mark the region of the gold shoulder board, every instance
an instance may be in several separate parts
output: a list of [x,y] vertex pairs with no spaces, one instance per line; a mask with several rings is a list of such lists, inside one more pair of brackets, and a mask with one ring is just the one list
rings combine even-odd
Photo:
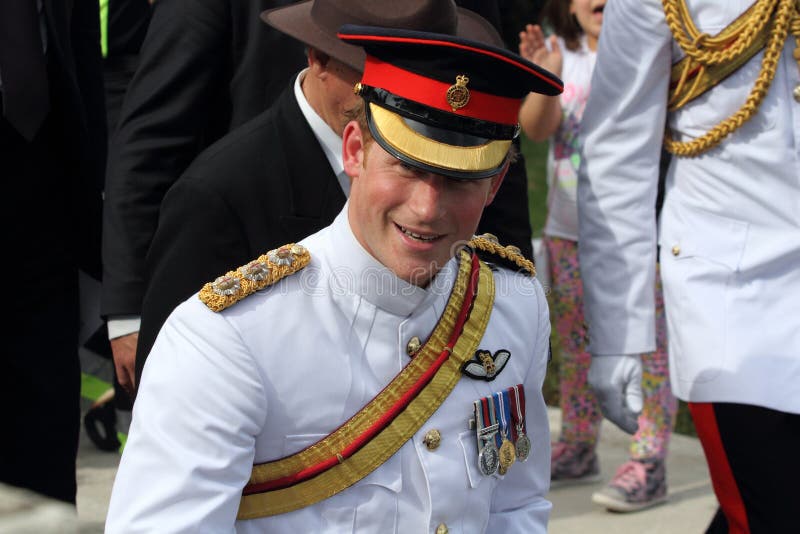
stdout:
[[483,259],[487,259],[512,268],[515,266],[518,271],[526,271],[531,277],[536,277],[536,271],[534,263],[523,255],[518,247],[512,245],[506,246],[501,245],[497,237],[492,234],[487,233],[482,235],[474,236],[468,243],[470,247],[479,252],[483,252],[485,254],[479,254]]
[[230,271],[212,282],[206,283],[199,293],[200,300],[214,312],[219,312],[257,291],[276,283],[283,278],[304,268],[311,260],[310,254],[306,248],[298,244],[288,244],[268,252],[234,271]]

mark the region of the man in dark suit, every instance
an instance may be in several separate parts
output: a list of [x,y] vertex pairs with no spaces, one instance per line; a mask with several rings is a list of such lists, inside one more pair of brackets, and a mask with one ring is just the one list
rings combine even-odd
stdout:
[[8,313],[0,396],[4,439],[0,440],[0,482],[28,488],[73,504],[76,497],[76,461],[80,423],[80,369],[78,355],[79,315],[78,270],[100,277],[100,230],[101,198],[106,140],[97,2],[3,0],[0,6],[0,96],[4,113],[0,121],[0,166],[7,203],[12,205],[14,228],[7,229],[6,250],[13,255],[14,272],[7,296],[15,295],[13,309]]
[[228,132],[268,108],[291,77],[305,62],[301,45],[283,34],[269,28],[260,21],[259,14],[265,9],[292,3],[288,0],[159,0],[154,2],[147,34],[140,50],[139,65],[126,93],[117,129],[111,141],[105,195],[103,232],[103,290],[101,312],[107,317],[118,382],[131,393],[138,326],[145,286],[145,258],[158,222],[160,204],[166,192],[201,151]]
[[[329,225],[344,205],[350,187],[341,162],[341,133],[349,118],[346,112],[359,102],[352,89],[363,68],[364,50],[342,43],[335,34],[342,23],[409,27],[408,9],[396,9],[396,0],[374,0],[367,9],[364,2],[349,0],[315,0],[269,11],[263,16],[268,23],[308,45],[308,67],[267,112],[233,132],[205,151],[167,194],[161,207],[158,229],[147,257],[148,283],[144,301],[136,362],[137,380],[156,335],[171,311],[213,277],[270,249],[301,238]],[[452,5],[452,12],[458,19],[458,30],[449,29],[443,21],[424,21],[427,26],[416,29],[456,34],[486,42],[500,43],[498,34],[484,18]],[[523,215],[530,250],[530,234],[526,202]],[[421,11],[427,2],[416,2]]]
[[[485,208],[479,227],[479,233],[489,233],[502,237],[504,243],[518,247],[525,258],[533,258],[532,235],[529,211],[527,170],[525,160],[520,148],[520,141],[519,137],[514,140],[519,156],[510,166],[503,183],[494,202]],[[496,45],[508,49],[506,36],[510,33],[504,23],[509,15],[515,13],[507,0],[455,0],[456,4],[477,13],[491,23],[500,35],[501,41]],[[542,2],[529,0],[529,4],[537,6]],[[516,36],[517,32],[515,28],[511,33]]]

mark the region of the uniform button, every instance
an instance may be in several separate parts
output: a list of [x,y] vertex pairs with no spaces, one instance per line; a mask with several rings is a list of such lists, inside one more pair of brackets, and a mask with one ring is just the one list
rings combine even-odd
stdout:
[[408,342],[406,347],[406,351],[409,356],[413,356],[421,347],[421,342],[419,336],[413,336]]
[[680,246],[676,244],[672,246],[671,251],[674,257],[679,255],[681,251]]
[[447,534],[449,531],[447,525],[443,523],[440,523],[437,527],[435,532],[437,533],[435,534]]
[[441,433],[437,429],[433,429],[426,432],[424,437],[423,442],[430,451],[436,450],[439,446],[441,442]]

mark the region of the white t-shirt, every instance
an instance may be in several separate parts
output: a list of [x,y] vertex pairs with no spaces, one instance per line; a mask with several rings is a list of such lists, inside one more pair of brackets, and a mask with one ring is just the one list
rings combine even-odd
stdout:
[[548,190],[548,214],[544,231],[546,235],[578,241],[578,230],[577,207],[576,196],[578,171],[581,160],[579,137],[579,127],[588,97],[592,73],[595,65],[596,53],[590,50],[587,44],[587,38],[582,36],[578,50],[567,50],[564,40],[559,37],[558,42],[563,54],[563,68],[561,77],[564,83],[564,90],[560,97],[562,109],[562,122],[550,140],[547,168]]

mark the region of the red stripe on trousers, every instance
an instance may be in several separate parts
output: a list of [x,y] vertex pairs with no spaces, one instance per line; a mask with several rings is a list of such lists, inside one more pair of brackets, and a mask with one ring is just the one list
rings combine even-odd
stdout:
[[745,506],[728,460],[718,427],[713,403],[691,403],[687,404],[693,419],[697,433],[703,447],[709,469],[713,487],[721,508],[727,520],[730,534],[749,534],[750,532]]

